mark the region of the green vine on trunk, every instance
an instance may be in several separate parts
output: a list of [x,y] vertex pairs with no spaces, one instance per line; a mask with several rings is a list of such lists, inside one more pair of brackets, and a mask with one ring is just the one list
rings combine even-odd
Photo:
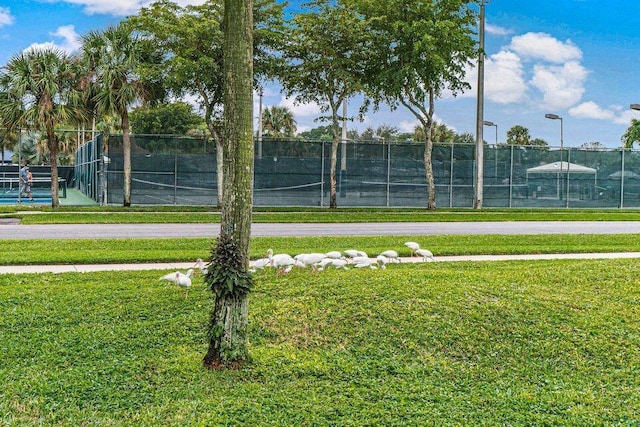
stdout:
[[251,290],[253,286],[253,278],[246,270],[246,264],[244,258],[241,254],[239,248],[230,236],[226,235],[220,237],[214,246],[211,251],[211,260],[208,266],[205,281],[209,290],[219,298],[233,297],[238,298],[248,294]]

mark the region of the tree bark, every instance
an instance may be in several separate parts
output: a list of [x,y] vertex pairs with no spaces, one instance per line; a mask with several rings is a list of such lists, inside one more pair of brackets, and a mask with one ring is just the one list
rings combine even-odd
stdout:
[[57,160],[59,149],[57,138],[55,132],[52,128],[47,130],[48,145],[50,157],[51,193],[52,200],[51,205],[54,209],[59,206],[58,181],[58,164]]
[[128,114],[126,111],[121,114],[123,137],[123,206],[127,207],[131,206],[131,173],[132,169],[131,158],[131,142],[130,127]]
[[[225,0],[224,23],[225,34],[224,45],[224,72],[225,84],[224,107],[224,169],[223,173],[224,185],[220,237],[217,246],[230,241],[237,253],[231,255],[233,259],[216,258],[215,262],[228,262],[228,269],[222,268],[226,272],[234,270],[237,260],[242,260],[240,275],[248,271],[249,246],[251,231],[253,187],[253,159],[254,155],[253,134],[253,33],[252,0]],[[249,360],[247,333],[248,313],[248,293],[219,292],[216,298],[211,315],[211,325],[209,349],[203,361],[206,368],[238,367]],[[221,284],[209,283],[212,289]]]

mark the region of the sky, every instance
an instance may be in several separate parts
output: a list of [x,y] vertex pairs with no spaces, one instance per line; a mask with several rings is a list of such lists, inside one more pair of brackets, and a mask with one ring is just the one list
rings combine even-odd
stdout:
[[[640,112],[630,110],[630,104],[640,103],[640,34],[637,30],[637,20],[640,4],[634,0],[493,0],[486,6],[485,63],[485,92],[484,119],[498,125],[484,128],[484,139],[490,143],[506,141],[506,131],[516,124],[528,128],[532,137],[545,139],[551,146],[559,146],[561,137],[565,147],[577,147],[586,142],[598,142],[610,148],[620,147],[621,137],[633,118],[640,119]],[[102,29],[134,13],[150,1],[141,0],[0,0],[0,64],[6,64],[11,57],[33,46],[52,44],[70,52],[76,51],[80,44],[80,37],[89,31]],[[445,93],[436,103],[436,119],[459,133],[466,132],[475,133],[477,86],[476,67],[470,67],[466,76],[473,89],[454,98]],[[299,132],[324,124],[314,120],[321,115],[318,105],[299,105],[283,96],[277,84],[270,84],[264,92],[263,106],[287,106],[295,113]],[[347,127],[360,129],[384,125],[393,126],[404,132],[412,131],[418,121],[402,107],[392,112],[383,107],[379,112],[366,114],[364,122],[350,122]],[[349,109],[355,112],[362,99],[356,98],[349,101]],[[557,114],[563,121],[545,119],[545,113]],[[291,8],[296,9],[303,0],[290,0]],[[197,3],[203,0],[177,0],[179,4]]]

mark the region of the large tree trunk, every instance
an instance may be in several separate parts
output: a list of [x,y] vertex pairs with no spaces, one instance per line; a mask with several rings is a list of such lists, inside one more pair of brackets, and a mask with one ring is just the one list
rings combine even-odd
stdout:
[[337,181],[336,177],[337,167],[337,154],[341,136],[340,131],[340,125],[338,121],[337,111],[335,111],[336,107],[332,106],[333,110],[332,119],[332,135],[333,135],[331,148],[330,171],[330,203],[329,207],[332,209],[337,209]]
[[225,32],[224,49],[224,70],[225,86],[224,109],[224,186],[220,236],[215,252],[217,256],[212,260],[206,281],[215,294],[215,302],[211,315],[209,348],[203,362],[207,368],[238,367],[249,360],[247,332],[248,314],[248,293],[251,277],[247,275],[252,214],[254,145],[253,140],[253,33],[252,0],[225,0],[224,23]]
[[50,155],[51,194],[52,200],[51,205],[54,209],[59,206],[58,183],[58,162],[57,160],[59,149],[57,138],[53,130],[48,130],[47,133],[49,153]]
[[131,142],[130,127],[128,113],[125,111],[121,116],[122,121],[123,141],[123,206],[127,207],[131,206],[131,174],[132,170],[131,159]]

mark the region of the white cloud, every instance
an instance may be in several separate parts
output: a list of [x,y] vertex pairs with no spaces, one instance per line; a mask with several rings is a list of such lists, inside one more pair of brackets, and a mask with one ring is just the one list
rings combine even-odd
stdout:
[[527,33],[523,35],[513,37],[508,48],[524,58],[539,59],[550,62],[557,63],[563,63],[578,60],[582,58],[582,51],[569,40],[563,42],[545,33]]
[[485,65],[485,97],[499,104],[507,104],[520,102],[523,98],[527,88],[524,76],[524,69],[520,58],[512,52],[502,51],[487,58]]
[[73,25],[68,25],[59,27],[55,32],[51,33],[52,36],[63,39],[63,41],[61,44],[62,49],[70,53],[80,49],[81,45],[81,39],[80,35],[76,32]]
[[0,7],[0,27],[2,27],[13,24],[14,20],[14,18],[11,14],[10,9],[6,8]]
[[[65,2],[84,7],[84,12],[90,15],[95,14],[105,14],[117,16],[125,16],[137,13],[141,7],[147,6],[153,2],[152,0],[75,0],[64,0]],[[206,0],[179,0],[175,2],[181,6],[196,4],[203,4]]]
[[543,103],[542,107],[549,109],[565,109],[573,106],[579,102],[585,91],[584,83],[588,74],[587,70],[576,61],[571,61],[559,66],[535,65],[531,84],[541,92],[543,97]]
[[601,108],[599,105],[592,101],[588,101],[580,104],[570,109],[569,108],[569,113],[572,117],[590,119],[611,120],[615,118],[615,114],[613,111]]
[[420,125],[420,123],[416,120],[404,120],[397,124],[398,130],[402,133],[412,133],[415,129],[415,127]]
[[293,112],[295,116],[307,117],[312,116],[317,116],[321,114],[321,110],[318,104],[314,103],[304,103],[304,104],[296,102],[294,98],[289,98],[283,97],[278,104],[279,106],[287,108]]
[[50,41],[42,43],[35,43],[26,48],[25,51],[35,50],[58,49],[65,51],[67,53],[71,53],[79,49],[81,45],[80,36],[75,30],[73,25],[59,27],[56,31],[50,34],[56,38],[63,40],[59,43],[54,41]]
[[505,28],[490,24],[487,23],[485,26],[485,29],[487,33],[498,36],[504,36],[512,33],[512,30],[507,29]]
[[592,119],[609,121],[616,124],[628,125],[633,118],[637,118],[638,113],[618,105],[611,106],[608,108],[603,108],[593,101],[588,101],[569,109],[569,114],[573,117],[585,119]]

